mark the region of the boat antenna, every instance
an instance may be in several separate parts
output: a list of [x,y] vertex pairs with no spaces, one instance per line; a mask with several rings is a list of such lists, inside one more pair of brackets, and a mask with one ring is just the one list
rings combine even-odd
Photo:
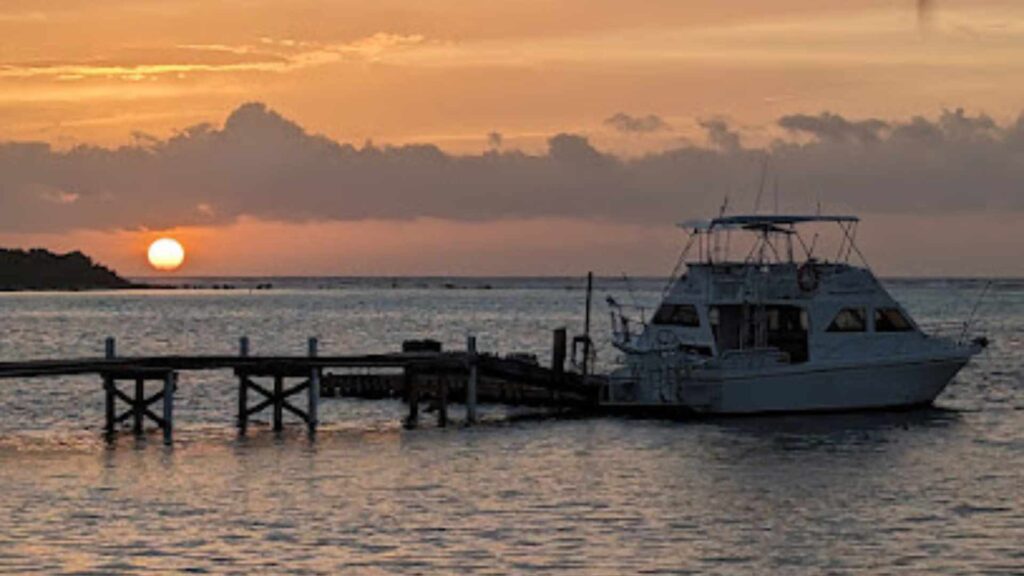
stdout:
[[968,316],[963,325],[963,328],[959,340],[962,343],[967,335],[968,331],[984,298],[993,284],[993,280],[988,280],[984,286]]
[[685,260],[693,245],[698,232],[695,228],[695,231],[689,235],[687,243],[682,250],[670,275],[665,286],[662,291],[662,297],[667,295],[675,281],[685,264]]
[[725,216],[725,214],[728,208],[729,200],[728,193],[724,195],[723,201],[720,207],[719,216],[720,218]]
[[776,215],[780,214],[779,213],[779,180],[777,174],[774,178],[774,210]]
[[753,213],[757,214],[759,209],[761,198],[763,194],[767,172],[769,159],[769,158],[766,152],[762,162],[762,164],[758,192],[755,201]]
[[590,363],[590,359],[592,351],[592,342],[590,337],[591,311],[594,273],[590,270],[587,275],[586,294],[585,323],[583,339],[584,356],[582,362],[582,367],[581,372],[584,382],[589,375]]

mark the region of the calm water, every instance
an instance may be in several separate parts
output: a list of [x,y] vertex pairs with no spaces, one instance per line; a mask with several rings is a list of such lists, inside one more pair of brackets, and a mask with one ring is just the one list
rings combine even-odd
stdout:
[[[1023,573],[1024,558],[1024,283],[1000,282],[980,306],[978,323],[994,344],[960,374],[933,410],[906,413],[736,419],[695,423],[604,418],[572,420],[524,419],[491,408],[481,427],[402,431],[398,403],[324,400],[318,437],[311,443],[297,424],[278,438],[262,424],[240,440],[232,429],[236,390],[229,373],[185,375],[176,402],[176,443],[163,448],[157,435],[139,441],[125,435],[110,447],[101,441],[102,398],[97,377],[0,382],[0,570],[7,572],[98,573],[153,571],[359,573],[854,573]],[[250,335],[254,353],[303,353],[307,336],[319,336],[324,354],[396,349],[405,338],[432,336],[459,347],[472,330],[487,351],[531,351],[547,359],[551,328],[581,326],[583,295],[576,280],[456,280],[453,288],[438,280],[309,280],[276,281],[273,291],[190,290],[125,293],[0,295],[0,360],[101,354],[104,336],[117,336],[120,354],[235,352],[239,335]],[[968,315],[982,284],[969,281],[893,281],[887,283],[922,323],[947,329]],[[622,282],[599,283],[594,318],[603,360],[610,361],[604,294],[650,306],[658,299],[661,282],[636,281],[631,295]]]

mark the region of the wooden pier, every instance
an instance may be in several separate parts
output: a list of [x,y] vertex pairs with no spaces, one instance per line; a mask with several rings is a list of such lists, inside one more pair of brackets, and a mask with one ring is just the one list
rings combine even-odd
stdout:
[[320,397],[397,398],[408,404],[407,427],[417,426],[422,402],[436,410],[438,426],[448,425],[450,403],[462,403],[466,408],[466,424],[478,422],[477,403],[562,407],[596,409],[604,380],[566,370],[565,330],[555,330],[551,366],[546,368],[522,356],[502,357],[477,352],[475,337],[468,337],[466,351],[443,352],[437,342],[425,341],[428,345],[403,346],[403,352],[370,355],[320,356],[317,339],[309,338],[306,356],[251,356],[248,338],[240,338],[238,355],[211,355],[118,357],[114,338],[107,338],[103,358],[0,362],[0,380],[83,375],[99,375],[105,400],[105,431],[112,436],[124,423],[130,423],[133,434],[143,434],[147,419],[163,432],[164,442],[172,443],[174,422],[174,402],[179,374],[185,371],[232,371],[237,381],[236,425],[244,435],[252,416],[270,409],[273,431],[283,430],[285,412],[299,418],[313,435],[318,425]]

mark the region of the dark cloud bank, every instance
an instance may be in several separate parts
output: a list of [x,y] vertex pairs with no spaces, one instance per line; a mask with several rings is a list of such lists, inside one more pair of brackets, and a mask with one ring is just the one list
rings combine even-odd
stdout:
[[133,146],[112,149],[84,146],[61,152],[39,143],[0,143],[0,229],[10,232],[60,231],[75,228],[149,228],[229,222],[241,215],[284,221],[437,218],[466,221],[522,217],[572,217],[665,225],[688,217],[708,215],[727,192],[735,198],[750,198],[765,154],[787,200],[810,209],[816,198],[829,207],[875,212],[951,212],[983,209],[1009,211],[1024,210],[1024,119],[1002,126],[987,117],[949,110],[933,121],[919,116],[908,121],[852,120],[831,113],[782,117],[777,124],[792,137],[763,149],[745,148],[738,133],[722,120],[706,120],[707,147],[689,146],[627,160],[598,151],[582,135],[560,134],[551,138],[546,155],[494,150],[478,155],[450,155],[431,145],[354,147],[311,134],[260,104],[246,104],[230,115],[223,127],[195,126],[165,141],[140,137]]

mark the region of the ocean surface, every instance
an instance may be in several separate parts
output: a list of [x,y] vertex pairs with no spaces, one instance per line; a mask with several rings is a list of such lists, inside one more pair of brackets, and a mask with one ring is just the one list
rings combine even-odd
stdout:
[[[140,440],[124,434],[110,445],[102,440],[102,383],[95,377],[0,381],[0,572],[92,574],[151,572],[238,573],[464,574],[553,573],[590,574],[1019,574],[1024,573],[1024,281],[996,281],[977,309],[974,329],[992,339],[991,347],[962,371],[932,409],[909,412],[682,421],[603,418],[556,419],[488,407],[480,426],[401,428],[399,403],[323,399],[320,431],[312,441],[297,422],[276,436],[262,420],[240,439],[234,429],[235,383],[230,373],[185,373],[176,396],[175,444],[165,448],[156,432]],[[240,335],[251,338],[252,353],[304,353],[308,336],[318,336],[322,354],[393,351],[407,338],[436,337],[448,348],[462,348],[468,333],[476,334],[483,351],[534,353],[547,362],[552,328],[582,329],[584,286],[580,279],[179,279],[191,289],[120,292],[0,294],[0,360],[101,355],[105,336],[116,336],[119,354],[236,353]],[[887,280],[886,285],[923,325],[953,334],[970,314],[986,282],[979,280]],[[659,299],[664,280],[597,280],[593,327],[602,368],[613,363],[605,296],[651,308]]]

